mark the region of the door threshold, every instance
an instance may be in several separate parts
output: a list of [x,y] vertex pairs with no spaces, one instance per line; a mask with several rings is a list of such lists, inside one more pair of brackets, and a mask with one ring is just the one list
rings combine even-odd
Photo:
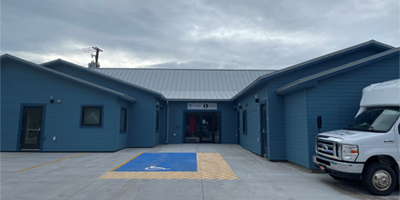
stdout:
[[40,151],[40,149],[20,149],[20,151]]

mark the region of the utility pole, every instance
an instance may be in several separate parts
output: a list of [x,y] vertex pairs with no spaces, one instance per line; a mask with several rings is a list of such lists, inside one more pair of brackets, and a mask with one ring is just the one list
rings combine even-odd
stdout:
[[95,50],[96,50],[95,60],[96,68],[99,66],[98,63],[99,52],[103,52],[100,48],[96,47],[91,47]]

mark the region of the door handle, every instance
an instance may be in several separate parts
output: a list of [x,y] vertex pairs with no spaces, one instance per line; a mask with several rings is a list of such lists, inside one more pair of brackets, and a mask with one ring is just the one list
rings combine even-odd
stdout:
[[41,129],[41,127],[37,128],[39,129],[27,129],[27,131],[40,131]]

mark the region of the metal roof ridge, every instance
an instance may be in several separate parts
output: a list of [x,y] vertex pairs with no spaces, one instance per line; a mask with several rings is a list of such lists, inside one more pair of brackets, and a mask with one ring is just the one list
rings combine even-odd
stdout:
[[102,68],[90,69],[93,70],[99,70],[108,69],[125,70],[171,70],[194,71],[279,71],[275,69],[184,69],[166,68],[111,68],[107,67],[109,68]]
[[57,59],[52,61],[51,61],[40,64],[40,65],[44,65],[49,64],[55,62],[63,62],[67,64],[71,65],[79,69],[84,70],[91,73],[96,74],[103,77],[108,78],[121,83],[134,87],[147,91],[160,96],[165,99],[167,98],[163,95],[164,94],[158,92],[141,86],[131,83],[125,81],[120,79],[115,78],[109,75],[107,75],[103,73],[98,72],[94,70],[89,69],[79,65],[66,61],[62,59]]

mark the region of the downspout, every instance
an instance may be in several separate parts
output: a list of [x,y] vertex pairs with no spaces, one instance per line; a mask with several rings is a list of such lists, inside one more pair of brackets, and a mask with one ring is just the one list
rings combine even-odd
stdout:
[[166,144],[168,144],[168,140],[169,130],[169,102],[167,99],[167,124],[166,139]]

